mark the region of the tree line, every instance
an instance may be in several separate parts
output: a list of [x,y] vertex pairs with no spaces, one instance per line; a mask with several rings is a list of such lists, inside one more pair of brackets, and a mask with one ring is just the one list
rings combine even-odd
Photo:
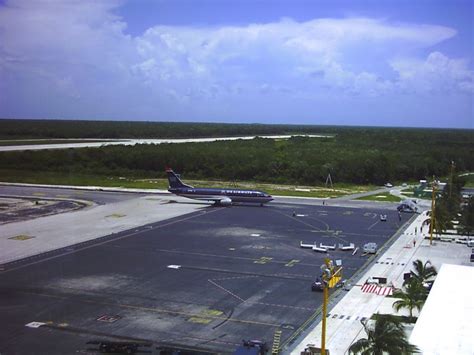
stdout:
[[388,181],[395,182],[411,181],[434,176],[448,176],[451,162],[455,160],[458,171],[474,171],[474,132],[467,130],[446,130],[345,128],[340,130],[331,138],[294,137],[287,140],[277,140],[261,138],[250,140],[223,141],[202,143],[160,144],[144,144],[132,146],[106,146],[99,148],[6,152],[0,153],[0,169],[7,169],[62,172],[135,177],[166,177],[163,171],[166,165],[182,174],[184,178],[195,179],[238,181],[250,180],[260,182],[316,185],[324,183],[330,172],[334,182],[365,184],[382,184]]
[[259,135],[276,135],[298,133],[314,134],[328,132],[332,132],[338,129],[325,126],[303,125],[282,125],[248,124],[200,123],[175,122],[99,121],[75,120],[43,120],[21,119],[0,119],[0,139],[10,139],[83,138],[110,138],[114,139],[137,138],[188,138]]

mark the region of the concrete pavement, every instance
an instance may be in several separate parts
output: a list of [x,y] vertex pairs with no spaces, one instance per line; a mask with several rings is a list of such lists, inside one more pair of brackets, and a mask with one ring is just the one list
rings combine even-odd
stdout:
[[[209,206],[201,203],[194,203],[190,200],[174,196],[155,196],[149,195],[105,205],[88,207],[79,211],[53,215],[26,221],[6,224],[0,227],[0,265],[42,253],[91,240],[107,235],[142,226],[150,223],[168,219],[193,212]],[[178,201],[182,203],[170,203],[170,201]]]

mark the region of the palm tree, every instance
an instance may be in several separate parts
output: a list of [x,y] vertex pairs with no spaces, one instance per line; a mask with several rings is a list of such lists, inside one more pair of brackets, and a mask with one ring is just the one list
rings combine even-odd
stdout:
[[[411,271],[411,276],[417,280],[421,285],[432,278],[433,277],[437,275],[437,272],[435,267],[431,265],[431,263],[429,260],[424,263],[422,263],[423,262],[419,259],[413,262],[414,270],[415,271]],[[407,280],[403,283],[406,284],[408,280]]]
[[467,235],[474,233],[474,196],[471,196],[468,201],[466,205],[463,207],[462,211],[462,215],[460,221],[461,229],[463,234],[469,234]]
[[393,308],[398,312],[402,308],[408,308],[410,313],[410,318],[413,318],[413,309],[420,311],[427,297],[428,291],[414,276],[405,283],[404,290],[395,290],[392,297],[399,298],[399,300],[393,303]]
[[405,354],[416,353],[418,352],[418,348],[408,342],[406,335],[404,331],[404,327],[400,320],[391,315],[385,314],[377,314],[375,325],[373,327],[369,327],[367,323],[363,323],[364,329],[367,335],[367,338],[363,338],[358,340],[350,346],[349,353],[367,355],[382,355],[384,352],[390,354]]
[[433,232],[436,231],[436,233],[440,234],[453,227],[452,222],[453,216],[450,215],[447,204],[446,200],[437,197],[434,212],[434,227]]

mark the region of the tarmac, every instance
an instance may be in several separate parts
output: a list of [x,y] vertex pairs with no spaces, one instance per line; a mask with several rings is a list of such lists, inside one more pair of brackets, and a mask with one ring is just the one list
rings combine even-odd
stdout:
[[[392,306],[396,299],[390,296],[390,286],[401,288],[403,281],[403,275],[410,272],[413,261],[418,259],[424,262],[429,260],[438,271],[443,263],[471,266],[470,259],[471,249],[465,245],[452,242],[443,242],[436,240],[430,243],[427,226],[421,224],[429,217],[423,212],[411,223],[386,251],[382,253],[369,269],[365,272],[342,298],[337,303],[333,301],[328,308],[326,335],[326,349],[329,349],[331,354],[348,354],[349,346],[360,338],[366,337],[361,321],[368,319],[375,313],[405,315],[409,315],[408,311],[403,309],[397,313],[393,310]],[[320,322],[306,333],[305,337],[282,353],[299,354],[310,345],[320,347],[321,341],[322,323]],[[378,286],[366,284],[367,280],[383,276],[387,280],[387,284]],[[413,326],[407,326],[405,330],[410,335]],[[414,316],[418,315],[415,309]]]
[[[82,353],[85,341],[102,336],[111,339],[134,339],[171,344],[191,344],[197,348],[212,351],[235,348],[244,334],[260,336],[270,343],[276,329],[282,330],[282,354],[299,354],[309,343],[319,346],[321,337],[320,310],[322,294],[307,291],[325,256],[299,247],[299,241],[330,244],[373,241],[385,246],[376,257],[369,260],[340,251],[330,252],[332,259],[344,258],[345,278],[351,278],[352,287],[347,291],[340,288],[333,292],[329,305],[326,343],[332,354],[346,354],[351,343],[365,335],[360,320],[369,318],[375,313],[392,313],[391,286],[400,287],[414,260],[429,260],[438,269],[442,263],[469,265],[470,248],[459,244],[436,241],[431,246],[420,226],[427,216],[403,214],[400,222],[392,204],[357,201],[354,208],[345,206],[346,201],[326,201],[332,206],[322,205],[318,199],[279,199],[265,207],[244,207],[218,208],[167,194],[141,195],[84,191],[79,195],[93,203],[81,210],[2,225],[0,231],[0,288],[4,291],[0,311],[9,326],[3,333],[5,353],[20,353],[34,349],[51,353],[51,344],[56,344],[58,354],[73,348]],[[387,286],[366,285],[366,280],[379,277],[387,278]],[[118,314],[123,321],[100,323],[101,314],[106,316]],[[34,330],[23,327],[33,321],[48,322]],[[381,210],[388,214],[388,222],[379,222]],[[41,194],[56,193],[45,188]],[[400,228],[411,217],[411,223]]]
[[190,213],[206,207],[207,205],[190,202],[186,199],[178,197],[149,195],[101,205],[93,205],[74,212],[62,213],[24,221],[5,224],[0,227],[0,265],[9,263],[22,259],[85,242],[104,236],[142,226],[154,222],[165,220]]
[[[3,270],[0,274],[0,313],[5,325],[0,336],[0,351],[10,354],[23,353],[58,353],[85,352],[86,342],[99,339],[144,341],[156,345],[186,346],[216,353],[232,353],[243,338],[264,339],[271,344],[275,330],[281,330],[281,345],[291,342],[295,335],[310,324],[319,311],[323,295],[311,291],[311,284],[326,256],[300,247],[300,242],[332,245],[372,241],[383,245],[410,216],[404,214],[403,221],[398,221],[396,210],[384,210],[388,217],[388,223],[379,221],[379,204],[372,204],[372,209],[323,206],[316,200],[296,200],[282,201],[264,206],[235,206],[228,208],[218,208],[169,195],[141,195],[134,198],[87,207],[81,210],[1,226],[1,254]],[[335,249],[329,253],[333,259],[344,259],[345,274],[348,278],[366,265],[368,258]]]

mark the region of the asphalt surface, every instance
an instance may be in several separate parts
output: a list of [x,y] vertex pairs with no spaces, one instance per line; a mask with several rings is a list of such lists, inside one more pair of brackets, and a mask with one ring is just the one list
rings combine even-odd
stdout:
[[326,207],[344,207],[353,208],[376,209],[380,211],[385,210],[395,210],[399,203],[389,202],[383,202],[364,200],[350,200],[355,195],[350,195],[343,198],[333,199],[319,199],[315,198],[293,197],[274,196],[274,200],[270,202],[270,205],[285,205],[289,207],[294,204],[299,205],[319,206],[323,208]]
[[[33,264],[24,263],[0,273],[0,318],[2,322],[0,337],[0,354],[43,354],[94,353],[86,342],[104,339],[115,341],[139,340],[154,344],[146,350],[157,353],[156,346],[174,346],[231,354],[243,339],[264,339],[271,345],[275,329],[282,330],[282,345],[288,340],[319,310],[323,294],[309,290],[312,282],[318,274],[325,255],[299,247],[300,241],[327,245],[354,242],[358,247],[368,242],[385,243],[410,216],[404,214],[400,222],[396,210],[382,210],[388,217],[387,223],[379,220],[380,209],[359,209],[275,203],[264,207],[236,206],[229,208],[209,208],[198,212],[113,235],[66,252],[36,258]],[[329,258],[343,260],[344,278],[348,278],[367,263],[368,258],[341,251],[332,251]],[[37,328],[25,327],[29,322],[43,322],[47,324]]]
[[16,222],[50,215],[78,210],[89,205],[89,202],[99,205],[106,205],[139,197],[145,194],[134,192],[128,192],[106,191],[62,188],[55,188],[31,186],[0,185],[0,200],[3,198],[17,198],[32,202],[31,206],[24,208],[18,209],[0,208],[0,224]]
[[7,197],[16,197],[23,196],[41,199],[44,198],[81,200],[86,201],[90,201],[100,205],[112,203],[134,198],[144,194],[124,192],[115,192],[77,189],[59,188],[55,187],[55,188],[31,186],[0,185],[0,196]]

